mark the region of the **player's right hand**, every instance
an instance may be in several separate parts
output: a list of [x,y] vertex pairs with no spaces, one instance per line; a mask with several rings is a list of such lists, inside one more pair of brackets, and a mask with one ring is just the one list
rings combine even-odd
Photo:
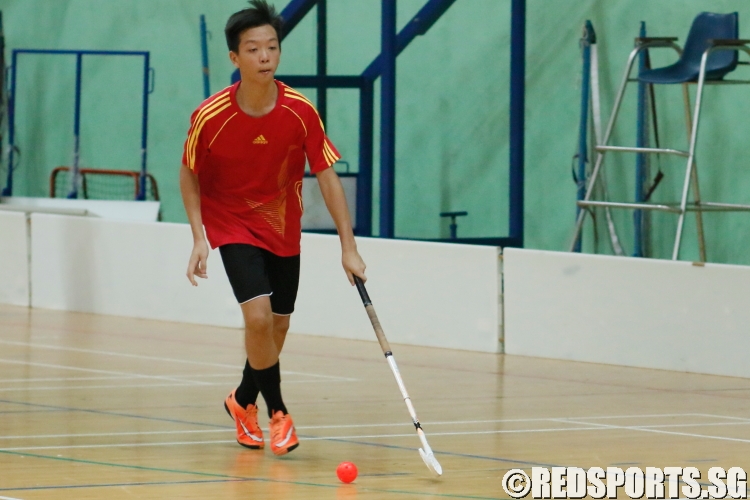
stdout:
[[195,242],[188,265],[188,269],[186,274],[188,279],[193,286],[199,286],[195,279],[195,276],[203,279],[207,279],[207,260],[209,252],[208,246],[205,240],[203,241]]

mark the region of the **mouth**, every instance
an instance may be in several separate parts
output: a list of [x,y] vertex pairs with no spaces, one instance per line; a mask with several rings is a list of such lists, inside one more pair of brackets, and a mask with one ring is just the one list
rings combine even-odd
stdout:
[[268,75],[272,73],[273,72],[269,69],[265,69],[267,70],[261,70],[258,72],[262,75]]

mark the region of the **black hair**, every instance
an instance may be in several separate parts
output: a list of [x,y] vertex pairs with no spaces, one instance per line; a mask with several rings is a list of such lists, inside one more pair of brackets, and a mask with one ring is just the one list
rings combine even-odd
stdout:
[[260,26],[269,25],[275,29],[280,47],[282,28],[282,19],[273,5],[269,5],[266,0],[249,0],[251,7],[237,12],[230,16],[225,27],[225,34],[228,47],[230,51],[238,53],[241,34],[246,30]]

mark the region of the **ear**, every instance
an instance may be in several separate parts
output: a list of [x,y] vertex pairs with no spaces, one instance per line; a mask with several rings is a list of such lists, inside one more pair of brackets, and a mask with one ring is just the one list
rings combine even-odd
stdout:
[[229,56],[230,60],[235,67],[239,69],[239,58],[238,54],[233,51],[229,51]]

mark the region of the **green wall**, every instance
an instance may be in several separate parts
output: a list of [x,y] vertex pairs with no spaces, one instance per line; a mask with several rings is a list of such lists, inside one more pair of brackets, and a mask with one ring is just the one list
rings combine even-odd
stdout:
[[[417,38],[398,59],[397,130],[396,231],[398,236],[428,238],[448,236],[447,221],[438,219],[440,210],[468,210],[470,215],[459,222],[460,236],[502,236],[507,235],[509,0],[458,0],[424,37]],[[576,148],[579,107],[581,26],[591,18],[599,36],[603,114],[606,119],[640,20],[646,20],[649,34],[685,36],[694,15],[703,10],[719,12],[739,11],[741,22],[750,22],[750,4],[741,0],[528,0],[526,128],[526,247],[559,250],[567,248],[575,214],[571,161]],[[67,48],[151,51],[157,86],[150,102],[148,166],[159,182],[165,221],[185,221],[177,185],[177,172],[190,113],[202,99],[199,16],[205,13],[212,36],[210,43],[211,83],[213,92],[227,86],[231,68],[222,34],[226,17],[246,4],[235,0],[0,0],[8,48]],[[72,163],[74,57],[24,56],[19,69],[17,143],[22,150],[14,194],[46,197],[48,175],[54,166]],[[137,169],[139,164],[141,68],[134,58],[93,58],[85,60],[81,165],[102,168]],[[750,109],[750,90],[746,87],[708,88],[697,156],[704,199],[729,202],[750,202],[750,175],[744,161],[750,149],[743,137]],[[380,0],[329,0],[329,73],[358,75],[379,53]],[[750,264],[750,214],[705,214],[709,261]],[[329,93],[328,132],[356,172],[358,92],[338,89]],[[311,12],[284,43],[280,74],[309,74],[315,71],[315,12]],[[686,146],[680,88],[657,88],[662,142],[681,148]],[[608,162],[607,179],[613,199],[632,199],[635,157],[621,155]],[[669,257],[677,217],[659,214],[653,217],[652,255]],[[675,200],[679,195],[683,164],[666,158],[661,165],[667,177],[653,198],[657,201]],[[617,144],[632,144],[635,138],[634,86],[614,138]],[[615,221],[627,252],[632,251],[632,213],[615,211]],[[682,258],[697,259],[694,217],[688,219]],[[398,0],[400,27],[419,10],[425,0]],[[654,65],[666,64],[674,57],[668,50],[652,51]],[[598,225],[598,250],[610,252],[601,219]],[[587,227],[585,249],[594,249],[594,232]],[[300,89],[314,99],[314,90]],[[736,72],[750,77],[746,67]]]

